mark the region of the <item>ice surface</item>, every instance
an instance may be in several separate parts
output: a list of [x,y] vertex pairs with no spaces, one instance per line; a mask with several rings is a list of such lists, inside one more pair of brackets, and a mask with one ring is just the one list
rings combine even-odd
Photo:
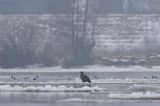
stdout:
[[[91,84],[93,85],[100,84],[159,84],[160,82],[160,80],[158,79],[131,79],[125,78],[127,79],[93,79]],[[55,85],[60,84],[60,85],[73,84],[86,85],[89,83],[81,83],[83,82],[79,79],[77,78],[74,80],[63,80],[47,81],[43,82],[39,81],[35,82],[31,81],[33,82],[28,82],[18,81],[14,82],[12,81],[13,82],[0,81],[0,85],[52,85],[57,84]],[[138,86],[134,87],[135,88]]]
[[94,100],[96,99],[90,99],[76,98],[68,98],[70,99],[61,100],[57,102],[86,102],[84,103],[88,102],[90,103],[93,102],[106,102],[106,100],[98,99]]
[[42,73],[47,72],[82,72],[80,71],[87,72],[155,72],[160,71],[160,66],[155,66],[151,68],[140,66],[123,67],[107,66],[96,65],[94,66],[88,66],[76,68],[65,69],[60,67],[43,67],[37,68],[39,67],[33,68],[23,69],[19,68],[11,69],[0,69],[0,72],[14,72],[18,73],[29,72],[37,72],[39,73],[44,72]]
[[156,88],[160,89],[160,85],[158,84],[154,85],[150,85],[138,84],[135,84],[129,88],[131,89],[135,88],[134,89],[138,88],[136,89],[141,88]]
[[[73,84],[82,85],[86,85],[89,83],[82,83],[82,81],[78,78],[74,79],[76,80],[61,80],[45,81],[33,81],[29,82],[25,81],[0,81],[0,85],[62,85]],[[159,84],[160,82],[160,80],[158,79],[131,79],[128,78],[124,79],[92,79],[92,81],[91,85],[102,84]],[[135,86],[131,86],[134,88],[141,87],[140,85],[133,85]],[[154,87],[151,85],[150,85],[150,86]]]
[[160,83],[160,80],[158,79],[131,79],[127,78],[125,79],[104,79],[92,80],[93,83],[103,83],[116,84],[135,84],[133,83],[137,84],[141,84],[139,83],[145,84],[149,83],[150,84],[155,83],[153,84],[158,83]]
[[135,84],[131,86],[127,89],[133,92],[141,92],[139,91],[144,92],[150,91],[153,92],[160,93],[160,85],[158,84],[151,84],[147,85],[143,84]]
[[0,86],[0,91],[10,91],[25,92],[89,92],[102,91],[107,89],[103,88],[99,88],[98,86],[90,87],[86,86],[79,88],[70,87],[62,86],[53,86],[47,85],[43,87],[44,86],[29,86],[25,87],[19,86],[3,85]]
[[160,99],[160,93],[156,94],[158,93],[150,92],[149,91],[145,93],[141,92],[134,92],[130,94],[109,94],[108,97],[114,99]]

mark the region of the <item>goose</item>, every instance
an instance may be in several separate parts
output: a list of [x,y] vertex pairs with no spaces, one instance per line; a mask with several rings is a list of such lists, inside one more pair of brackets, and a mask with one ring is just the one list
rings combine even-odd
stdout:
[[38,75],[34,77],[33,80],[37,80],[38,79]]

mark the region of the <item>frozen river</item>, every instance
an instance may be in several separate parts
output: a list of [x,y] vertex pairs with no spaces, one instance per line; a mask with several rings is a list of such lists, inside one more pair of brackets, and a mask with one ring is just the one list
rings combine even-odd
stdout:
[[63,105],[68,106],[159,106],[160,101],[158,100],[124,100],[108,99],[106,94],[101,94],[83,93],[85,92],[78,93],[74,93],[54,92],[35,92],[2,92],[0,94],[0,105],[3,106],[65,106]]
[[[125,71],[112,71],[114,72],[109,71],[103,72],[90,71],[84,72],[91,77],[91,81],[92,79],[91,87],[87,86],[88,84],[84,83],[83,84],[79,78],[80,74],[79,71],[74,71],[62,72],[64,71],[56,72],[52,72],[48,71],[46,72],[42,72],[34,71],[36,72],[26,71],[0,71],[0,105],[3,106],[61,106],[101,106],[155,106],[159,106],[160,102],[160,72],[155,70],[151,71],[153,72],[147,71],[139,71],[141,72],[133,71],[129,72]],[[36,75],[38,77],[35,81]]]

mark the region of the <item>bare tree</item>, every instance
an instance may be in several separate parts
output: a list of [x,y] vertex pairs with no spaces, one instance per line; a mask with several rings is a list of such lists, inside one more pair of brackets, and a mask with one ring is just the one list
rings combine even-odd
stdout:
[[0,50],[0,65],[3,67],[9,68],[16,67],[24,67],[28,65],[36,64],[40,64],[46,66],[54,66],[62,63],[65,58],[67,58],[71,51],[67,48],[70,48],[69,41],[69,37],[68,31],[69,33],[68,27],[63,26],[69,23],[69,22],[65,20],[65,16],[46,16],[45,19],[41,17],[37,16],[20,16],[14,15],[12,16],[3,16],[0,20]]
[[33,64],[35,60],[34,60],[36,56],[35,57],[36,48],[37,50],[36,40],[35,42],[36,36],[35,37],[36,30],[34,24],[34,19],[35,21],[34,16],[32,19],[33,21],[27,22],[29,21],[26,21],[22,18],[11,16],[5,17],[6,19],[3,20],[4,24],[4,26],[1,26],[1,36],[3,36],[0,42],[2,48],[1,55],[1,60],[3,60],[2,65],[4,67],[11,67],[24,66],[29,64]]
[[[95,21],[90,22],[89,18],[91,18],[89,13],[92,7],[90,7],[90,3],[92,3],[88,0],[72,0],[71,5],[72,5],[71,14],[71,32],[72,52],[73,56],[72,65],[84,65],[89,63],[91,59],[91,56],[92,50],[95,45],[95,36],[94,38],[95,32]],[[92,26],[92,28],[89,27]],[[89,33],[90,32],[92,33]]]

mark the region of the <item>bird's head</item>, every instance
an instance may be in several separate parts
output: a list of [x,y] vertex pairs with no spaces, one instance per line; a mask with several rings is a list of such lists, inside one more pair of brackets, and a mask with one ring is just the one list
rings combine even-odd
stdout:
[[81,73],[82,76],[83,74],[83,72],[79,72]]

